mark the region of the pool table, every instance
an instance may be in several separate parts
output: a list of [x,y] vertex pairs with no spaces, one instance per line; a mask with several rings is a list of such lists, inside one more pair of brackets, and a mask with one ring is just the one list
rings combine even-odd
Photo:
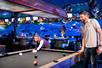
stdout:
[[[42,50],[36,53],[32,53],[31,51],[27,52],[24,52],[23,55],[20,56],[19,54],[12,55],[3,57],[0,58],[0,68],[60,68],[65,67],[63,68],[67,67],[65,68],[70,68],[71,65],[75,64],[76,60],[75,62],[75,56],[79,54],[77,53],[72,52],[68,51],[70,52],[65,52],[53,51],[49,50],[51,51],[47,50]],[[37,66],[33,65],[33,61],[35,60],[34,56],[38,56],[37,61],[38,61],[38,65]]]

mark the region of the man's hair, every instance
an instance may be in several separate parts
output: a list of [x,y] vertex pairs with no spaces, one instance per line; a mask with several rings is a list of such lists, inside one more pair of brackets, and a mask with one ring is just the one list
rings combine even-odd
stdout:
[[82,14],[90,16],[89,12],[85,11],[82,11],[78,14]]

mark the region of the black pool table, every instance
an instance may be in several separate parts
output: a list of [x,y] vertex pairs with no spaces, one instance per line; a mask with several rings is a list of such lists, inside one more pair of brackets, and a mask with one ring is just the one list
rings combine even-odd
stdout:
[[[19,54],[8,56],[0,58],[0,68],[45,68],[46,67],[47,68],[62,68],[64,66],[65,67],[66,62],[67,61],[67,63],[70,63],[66,65],[68,65],[68,67],[65,68],[67,68],[71,66],[69,65],[71,65],[73,60],[69,60],[70,58],[68,58],[69,56],[70,54],[70,57],[75,53],[70,52],[68,53],[63,52],[65,53],[61,52],[49,51],[40,51],[36,53],[35,54],[31,52],[22,53],[24,54],[20,56]],[[38,61],[38,65],[36,66],[33,65],[33,61],[36,59],[33,57],[37,55],[38,56],[37,61]],[[66,60],[63,60],[63,58],[67,58],[68,59]],[[65,61],[65,62],[61,63],[58,62],[63,62],[61,60]],[[57,62],[58,63],[60,64],[58,66]],[[45,67],[43,66],[45,65]]]

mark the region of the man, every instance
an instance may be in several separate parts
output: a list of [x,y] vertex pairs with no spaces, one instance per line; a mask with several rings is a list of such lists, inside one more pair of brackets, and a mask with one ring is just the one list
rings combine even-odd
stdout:
[[85,11],[81,11],[83,12],[80,12],[80,19],[84,24],[84,26],[82,30],[82,46],[81,50],[78,51],[82,53],[84,50],[85,56],[85,60],[84,58],[85,62],[84,60],[85,66],[83,67],[88,68],[88,64],[89,60],[90,60],[92,68],[96,68],[96,57],[95,59],[96,54],[97,43],[98,39],[97,38],[97,33],[99,36],[99,44],[100,46],[101,45],[100,47],[99,45],[99,49],[97,49],[97,53],[99,54],[102,53],[102,51],[100,51],[102,48],[102,32],[99,24],[97,21],[98,20],[92,19],[89,18],[89,13]]

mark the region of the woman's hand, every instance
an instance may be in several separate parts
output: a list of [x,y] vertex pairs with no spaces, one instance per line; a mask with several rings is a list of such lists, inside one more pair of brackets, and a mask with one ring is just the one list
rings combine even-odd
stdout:
[[38,51],[36,49],[32,49],[32,52],[35,53]]

